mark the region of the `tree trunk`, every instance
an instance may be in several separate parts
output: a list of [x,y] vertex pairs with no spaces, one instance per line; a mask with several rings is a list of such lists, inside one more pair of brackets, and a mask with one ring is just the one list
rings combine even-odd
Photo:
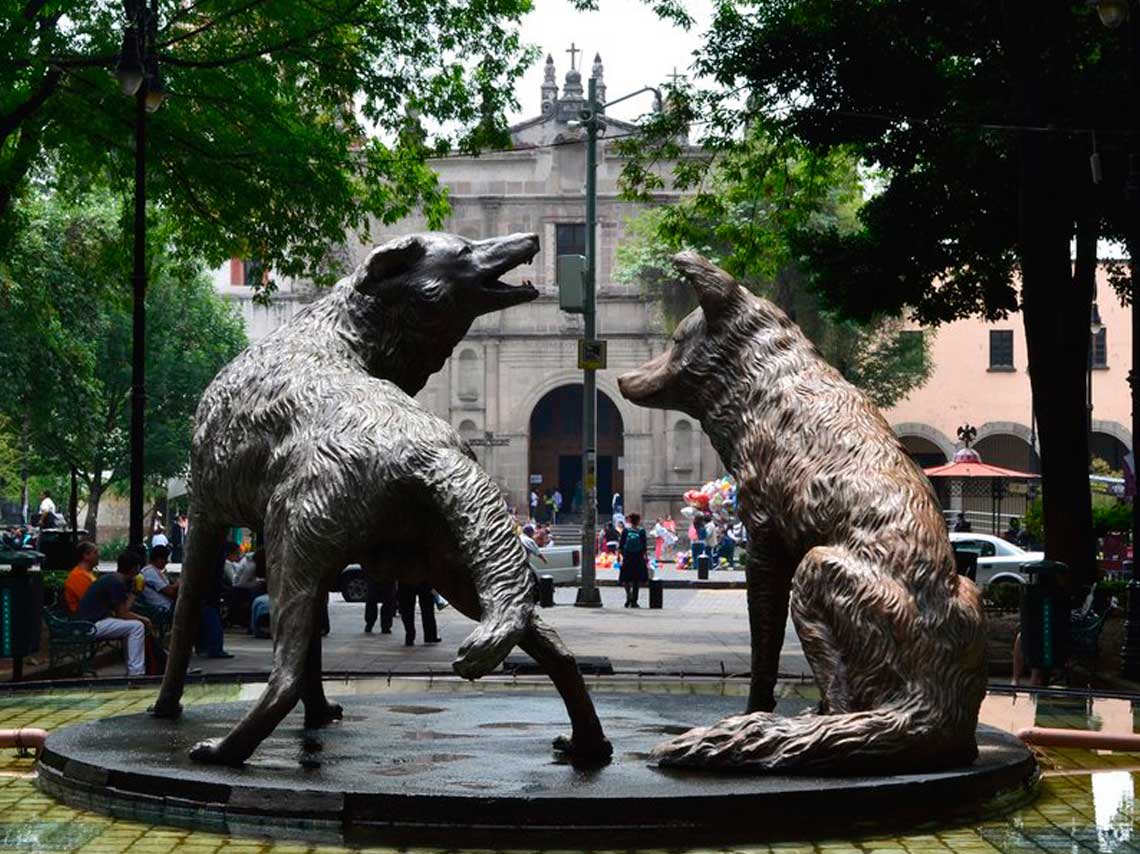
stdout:
[[1041,451],[1045,550],[1047,557],[1069,565],[1073,588],[1092,582],[1095,570],[1091,504],[1088,476],[1088,451],[1086,387],[1091,289],[1073,280],[1089,278],[1088,230],[1093,228],[1091,272],[1095,276],[1095,224],[1082,219],[1082,257],[1075,277],[1070,256],[1070,239],[1073,229],[1057,179],[1070,166],[1058,150],[1060,146],[1042,134],[1030,135],[1023,144],[1020,214],[1023,317],[1027,343],[1030,377]]
[[[1022,307],[1034,408],[1041,451],[1045,550],[1047,557],[1070,566],[1070,591],[1092,579],[1094,572],[1094,546],[1088,473],[1087,409],[1085,400],[1091,290],[1076,284],[1070,251],[1075,219],[1082,223],[1077,245],[1082,251],[1080,277],[1087,279],[1091,228],[1091,261],[1095,275],[1095,227],[1086,160],[1073,154],[1068,135],[1027,129],[1021,133],[1019,144],[1018,252],[1022,276]],[[1068,114],[1075,54],[1071,10],[1068,4],[1043,4],[1022,0],[1006,3],[1006,46],[1014,85],[1010,102],[1019,105],[1022,123],[1028,128],[1047,128]]]
[[88,539],[98,543],[97,518],[99,506],[104,489],[100,474],[96,473],[89,487],[88,499],[83,527],[88,531]]

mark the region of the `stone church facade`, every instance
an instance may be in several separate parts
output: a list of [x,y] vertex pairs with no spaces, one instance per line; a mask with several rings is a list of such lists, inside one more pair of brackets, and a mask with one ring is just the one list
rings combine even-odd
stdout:
[[[521,511],[532,488],[540,494],[558,487],[570,504],[581,480],[582,373],[577,367],[577,341],[582,335],[582,317],[560,311],[555,276],[558,255],[583,253],[585,236],[585,133],[570,126],[585,103],[581,71],[570,69],[559,92],[553,60],[547,57],[540,114],[511,128],[512,149],[473,157],[451,156],[432,163],[449,193],[453,212],[444,229],[474,239],[517,232],[536,232],[542,245],[532,264],[512,272],[507,281],[531,280],[541,294],[534,302],[478,319],[444,368],[429,381],[418,400],[469,439],[480,461]],[[615,253],[625,234],[627,221],[644,209],[644,204],[620,200],[617,183],[623,162],[603,139],[598,148],[597,311],[599,337],[608,340],[608,368],[598,373],[599,507],[606,511],[613,491],[621,492],[627,512],[640,511],[649,517],[679,509],[682,491],[716,475],[721,466],[695,419],[681,413],[654,411],[630,405],[617,391],[616,376],[661,352],[667,341],[656,303],[634,286],[614,283]],[[390,227],[374,226],[368,244],[356,246],[354,261],[361,261],[372,244],[425,228],[423,222],[409,219]],[[635,131],[633,126],[611,118],[606,132],[611,136]],[[604,100],[603,66],[597,56],[591,70]],[[667,204],[677,196],[661,192],[654,201]]]

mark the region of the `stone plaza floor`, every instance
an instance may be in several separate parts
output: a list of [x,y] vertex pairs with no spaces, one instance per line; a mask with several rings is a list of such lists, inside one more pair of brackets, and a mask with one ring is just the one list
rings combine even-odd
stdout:
[[[1065,750],[1042,753],[1043,780],[1037,801],[1003,818],[897,836],[842,839],[782,845],[735,846],[722,850],[787,854],[921,854],[925,852],[1023,852],[1031,854],[1107,854],[1140,851],[1140,829],[1136,824],[1135,798],[1140,755]],[[214,854],[218,852],[292,854],[308,852],[437,850],[424,848],[350,848],[185,830],[117,819],[64,807],[41,793],[35,786],[33,760],[0,750],[0,851],[53,852],[84,852],[88,854]],[[149,687],[106,690],[95,688],[0,693],[0,727],[36,726],[48,729],[144,710],[154,697],[155,688]],[[1035,697],[1023,695],[989,697],[982,716],[995,725],[1020,726],[1026,723],[1076,728],[1135,728],[1131,701],[1065,697]],[[452,681],[415,679],[376,680],[329,682],[329,693],[413,690],[486,690]],[[189,687],[186,704],[214,703],[253,697],[261,686],[248,683]],[[652,689],[676,691],[739,690],[711,684],[702,687],[675,681],[658,683]],[[661,840],[647,840],[643,850],[680,850]],[[447,850],[470,851],[460,840]],[[558,839],[551,839],[549,850],[559,849]],[[785,691],[811,690],[786,685]]]

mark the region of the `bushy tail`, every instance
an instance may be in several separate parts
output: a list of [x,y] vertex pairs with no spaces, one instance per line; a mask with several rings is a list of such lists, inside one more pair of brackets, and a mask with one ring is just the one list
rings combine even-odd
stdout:
[[457,657],[453,663],[453,668],[457,674],[466,679],[474,680],[493,671],[519,642],[528,628],[533,610],[525,605],[509,607],[490,612],[485,611],[483,618],[459,648]]
[[877,709],[852,713],[787,717],[762,712],[726,718],[709,727],[695,728],[654,748],[653,755],[662,766],[686,767],[740,771],[821,772],[841,774],[924,771],[970,764],[977,754],[973,731],[945,733],[906,708],[890,705]]

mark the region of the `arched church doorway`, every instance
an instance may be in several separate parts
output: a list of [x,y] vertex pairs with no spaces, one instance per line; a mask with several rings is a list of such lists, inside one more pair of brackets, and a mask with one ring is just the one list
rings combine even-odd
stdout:
[[[576,384],[559,387],[543,396],[532,411],[529,427],[529,461],[530,489],[539,495],[539,519],[547,519],[549,515],[543,500],[557,488],[563,496],[563,512],[559,520],[580,519],[583,505],[582,429],[583,386]],[[623,492],[623,480],[619,462],[623,454],[624,426],[618,409],[606,394],[600,391],[597,395],[597,487],[599,512],[608,515],[614,491]]]

